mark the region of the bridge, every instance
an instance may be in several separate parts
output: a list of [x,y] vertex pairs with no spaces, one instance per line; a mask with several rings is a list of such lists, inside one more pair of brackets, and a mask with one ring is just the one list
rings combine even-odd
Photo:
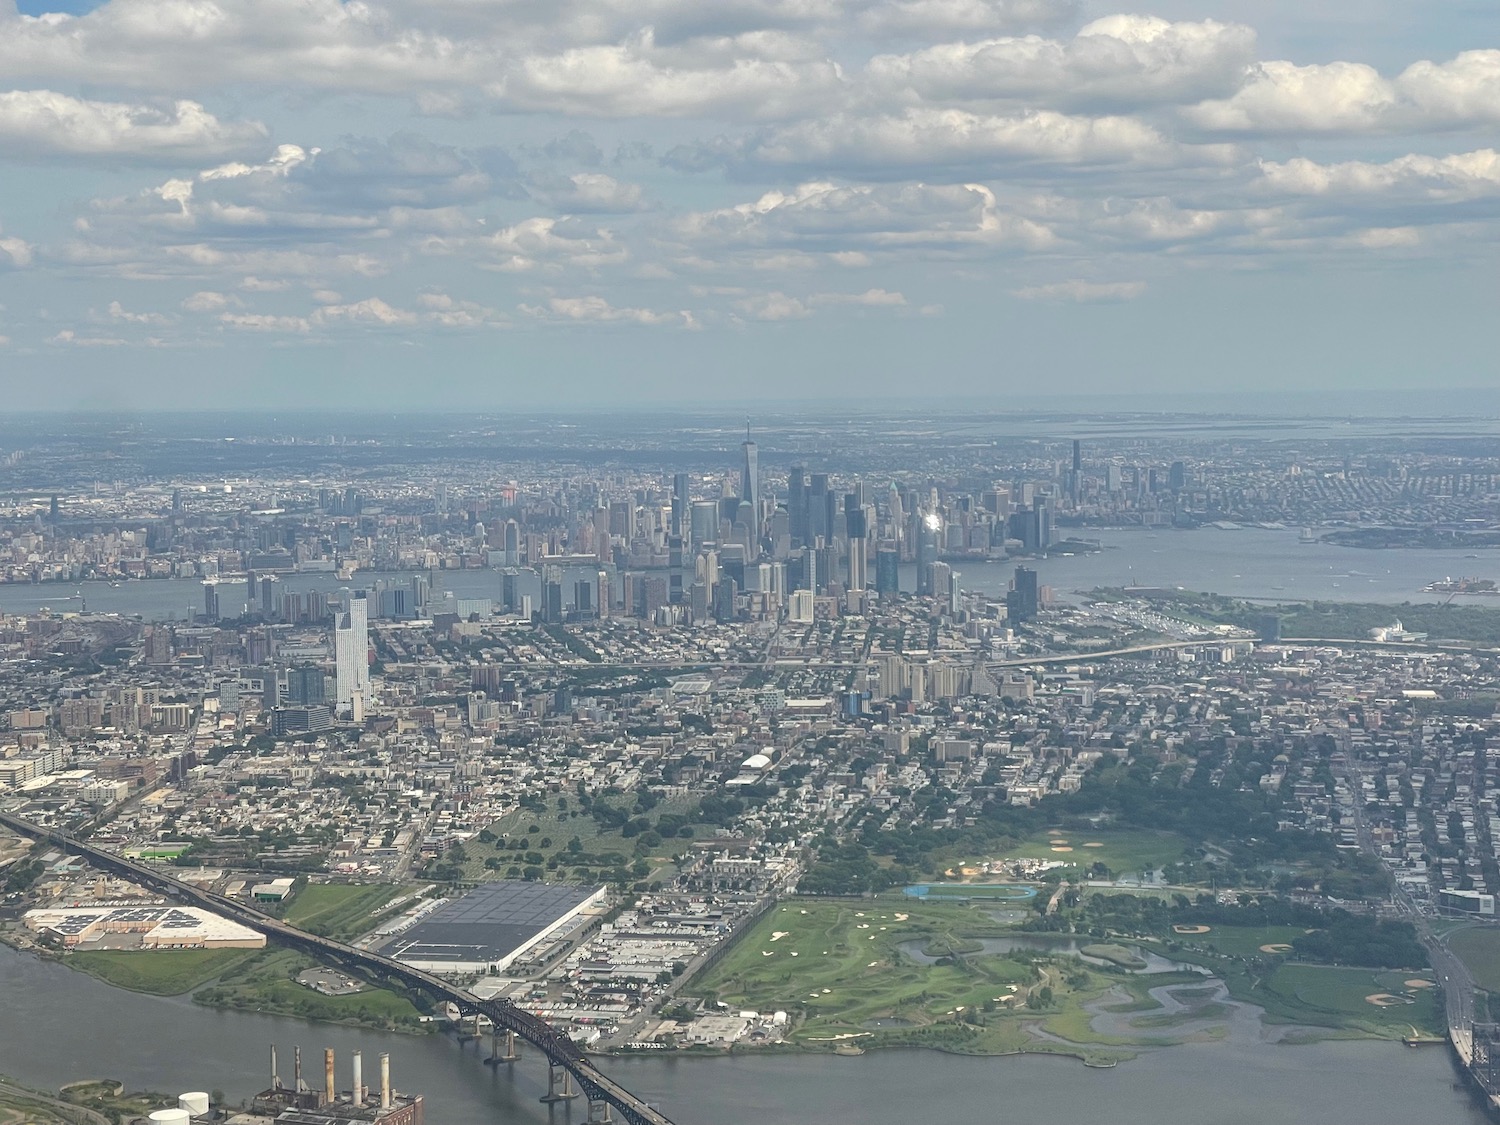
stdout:
[[583,1095],[589,1100],[588,1125],[611,1125],[617,1112],[626,1125],[673,1125],[667,1116],[604,1073],[568,1036],[507,1000],[482,1000],[442,978],[380,955],[301,930],[248,905],[176,879],[153,866],[124,857],[68,835],[0,811],[0,823],[21,835],[46,841],[88,858],[94,866],[121,876],[161,894],[219,913],[284,944],[375,978],[391,981],[455,1006],[461,1018],[488,1018],[493,1029],[494,1047],[489,1064],[513,1063],[517,1038],[533,1046],[548,1059],[550,1088],[542,1100],[551,1103]]

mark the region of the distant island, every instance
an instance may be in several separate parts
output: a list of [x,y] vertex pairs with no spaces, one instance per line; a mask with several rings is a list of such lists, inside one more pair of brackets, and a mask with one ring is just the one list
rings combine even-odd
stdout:
[[1393,548],[1447,550],[1460,549],[1487,549],[1500,547],[1500,531],[1489,530],[1475,531],[1429,527],[1370,527],[1335,530],[1322,536],[1322,541],[1333,545],[1372,549],[1389,549]]

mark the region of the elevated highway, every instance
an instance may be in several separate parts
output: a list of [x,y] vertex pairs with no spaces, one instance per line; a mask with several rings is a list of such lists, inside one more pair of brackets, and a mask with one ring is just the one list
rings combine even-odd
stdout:
[[442,978],[380,955],[301,930],[248,905],[178,880],[156,867],[123,857],[67,834],[57,832],[0,811],[0,824],[31,838],[48,841],[86,858],[94,865],[187,904],[203,907],[258,931],[279,942],[368,975],[398,984],[455,1006],[462,1017],[483,1016],[495,1027],[534,1046],[549,1062],[549,1095],[542,1100],[553,1101],[575,1096],[567,1079],[571,1078],[589,1102],[589,1122],[600,1125],[616,1120],[614,1114],[630,1125],[674,1125],[667,1116],[608,1076],[565,1034],[506,1000],[482,1000]]

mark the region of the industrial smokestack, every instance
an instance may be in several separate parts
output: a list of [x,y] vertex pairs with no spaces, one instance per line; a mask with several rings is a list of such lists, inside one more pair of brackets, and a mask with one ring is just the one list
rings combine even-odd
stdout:
[[364,1101],[364,1094],[362,1082],[362,1052],[356,1048],[352,1055],[352,1098],[354,1106],[362,1106]]
[[275,1045],[273,1043],[270,1047],[270,1068],[271,1088],[274,1090],[280,1089],[280,1083],[278,1075],[277,1058],[277,1053]]
[[391,1090],[389,1053],[382,1053],[380,1057],[381,1077],[381,1086],[380,1109],[385,1110],[391,1109]]
[[336,1099],[335,1058],[335,1051],[331,1048],[325,1048],[324,1054],[325,1074],[325,1095],[326,1103],[333,1103]]
[[294,1090],[299,1093],[304,1092],[304,1087],[302,1071],[302,1063],[300,1045],[294,1046]]

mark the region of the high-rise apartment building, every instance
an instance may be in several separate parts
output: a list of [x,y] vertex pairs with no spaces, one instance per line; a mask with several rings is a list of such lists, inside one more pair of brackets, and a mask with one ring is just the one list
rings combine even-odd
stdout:
[[370,686],[368,654],[368,602],[365,590],[351,592],[345,589],[344,607],[339,615],[335,631],[336,702],[341,707],[356,705],[356,695],[360,701],[360,708]]

